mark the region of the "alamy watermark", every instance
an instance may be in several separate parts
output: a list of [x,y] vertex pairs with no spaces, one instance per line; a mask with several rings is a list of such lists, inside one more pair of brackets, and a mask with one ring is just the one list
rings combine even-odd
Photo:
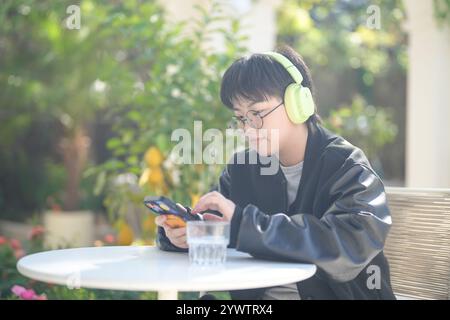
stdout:
[[[194,121],[193,136],[189,130],[182,128],[178,128],[172,131],[171,137],[171,141],[179,142],[171,149],[171,154],[176,164],[206,164],[210,165],[215,164],[261,164],[261,175],[274,175],[278,172],[279,164],[279,129],[259,129],[250,135],[241,129],[226,129],[225,134],[219,129],[211,128],[203,132],[203,126],[201,121]],[[238,152],[246,149],[246,135],[254,144],[254,152]],[[208,144],[204,147],[205,142]]]
[[68,289],[80,289],[81,287],[81,272],[79,271],[75,271],[68,275],[67,279],[66,280],[66,285]]
[[66,18],[66,25],[67,29],[72,30],[77,29],[75,30],[80,30],[81,26],[81,11],[79,6],[77,5],[71,5],[67,7],[66,12],[66,13],[70,15]]
[[380,290],[381,288],[381,271],[379,266],[375,265],[369,265],[366,271],[369,276],[367,279],[366,284],[368,289],[373,290],[375,289]]
[[381,10],[379,6],[377,5],[370,5],[367,9],[367,14],[369,15],[366,21],[366,24],[367,28],[380,30],[381,28]]

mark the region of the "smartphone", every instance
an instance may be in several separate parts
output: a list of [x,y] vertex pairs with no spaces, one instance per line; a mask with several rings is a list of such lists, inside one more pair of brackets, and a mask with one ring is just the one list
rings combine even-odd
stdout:
[[187,221],[203,220],[200,214],[190,214],[190,208],[186,207],[187,212],[183,210],[173,201],[163,196],[156,197],[152,196],[147,196],[144,200],[144,205],[148,208],[154,213],[158,215],[166,215],[167,217],[166,223],[172,228],[176,228],[185,227]]

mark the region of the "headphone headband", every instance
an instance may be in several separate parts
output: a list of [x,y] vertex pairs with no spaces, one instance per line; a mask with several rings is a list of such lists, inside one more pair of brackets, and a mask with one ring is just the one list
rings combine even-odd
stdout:
[[301,73],[298,69],[288,58],[281,54],[276,52],[271,51],[263,53],[273,58],[274,59],[283,66],[297,84],[301,84],[303,81],[303,77]]

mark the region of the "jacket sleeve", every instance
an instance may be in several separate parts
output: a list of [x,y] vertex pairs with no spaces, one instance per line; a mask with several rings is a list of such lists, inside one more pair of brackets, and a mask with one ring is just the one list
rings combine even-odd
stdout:
[[[156,243],[159,249],[166,251],[188,252],[188,249],[180,248],[172,244],[168,238],[165,234],[164,228],[158,226],[158,230],[156,238]],[[210,191],[217,191],[224,195],[227,199],[229,196],[230,181],[230,177],[228,173],[228,168],[226,167],[222,172],[219,179],[219,183],[211,188]],[[236,233],[231,226],[231,233],[230,238],[236,238]]]
[[250,254],[256,257],[270,259],[282,259],[315,264],[321,273],[336,281],[345,282],[354,279],[383,248],[391,223],[390,213],[388,208],[383,184],[377,175],[365,165],[355,164],[342,172],[337,173],[338,179],[331,185],[329,194],[322,199],[329,199],[330,205],[320,219],[311,214],[301,213],[289,216],[283,213],[268,215],[261,211],[255,206],[250,204],[243,208],[237,207],[231,222],[240,225],[237,237],[236,249]]

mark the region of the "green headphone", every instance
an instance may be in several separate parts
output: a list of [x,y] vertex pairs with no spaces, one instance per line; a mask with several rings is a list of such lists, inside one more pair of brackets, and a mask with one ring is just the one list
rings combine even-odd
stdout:
[[284,95],[284,103],[289,118],[293,123],[298,124],[303,123],[308,120],[309,117],[314,114],[315,106],[311,91],[308,87],[302,87],[303,77],[301,73],[290,60],[280,53],[274,52],[265,52],[265,54],[273,58],[285,68],[291,76],[295,82],[289,85],[286,89]]

